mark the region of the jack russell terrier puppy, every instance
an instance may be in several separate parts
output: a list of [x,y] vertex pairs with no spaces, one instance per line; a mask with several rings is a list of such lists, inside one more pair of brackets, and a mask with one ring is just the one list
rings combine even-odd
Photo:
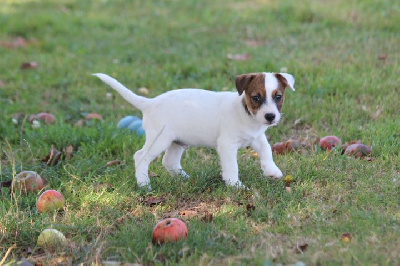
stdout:
[[179,175],[189,177],[182,168],[180,163],[183,152],[189,146],[206,146],[216,148],[219,156],[222,169],[222,177],[226,184],[232,186],[243,187],[238,177],[237,150],[242,147],[250,146],[257,152],[261,162],[261,167],[265,176],[277,179],[282,178],[282,173],[273,160],[271,147],[267,140],[265,133],[267,128],[277,125],[281,118],[281,112],[284,99],[284,90],[288,87],[294,91],[294,79],[292,75],[285,73],[262,73],[253,73],[236,76],[236,87],[238,92],[215,92],[197,89],[182,89],[169,91],[154,98],[146,98],[135,94],[113,78],[101,73],[93,74],[117,91],[122,97],[143,113],[143,125],[146,135],[146,140],[142,149],[136,152],[134,156],[137,182],[140,187],[147,186],[150,190],[150,181],[148,172],[149,164],[158,156],[165,151],[162,162],[165,168],[173,175]]

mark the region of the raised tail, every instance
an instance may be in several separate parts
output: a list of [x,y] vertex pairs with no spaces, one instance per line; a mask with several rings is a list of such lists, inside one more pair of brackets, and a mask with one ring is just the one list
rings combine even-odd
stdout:
[[120,94],[124,99],[130,103],[135,107],[140,110],[144,110],[150,100],[150,99],[137,95],[123,85],[115,79],[105,74],[99,73],[94,73],[96,74],[91,74],[101,79],[102,81],[110,86]]

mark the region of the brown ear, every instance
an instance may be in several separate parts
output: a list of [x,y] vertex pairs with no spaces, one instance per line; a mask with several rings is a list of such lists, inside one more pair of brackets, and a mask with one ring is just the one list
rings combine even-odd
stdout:
[[236,78],[236,87],[240,95],[245,91],[251,82],[257,74],[253,74],[254,73],[250,74],[246,74],[238,75]]

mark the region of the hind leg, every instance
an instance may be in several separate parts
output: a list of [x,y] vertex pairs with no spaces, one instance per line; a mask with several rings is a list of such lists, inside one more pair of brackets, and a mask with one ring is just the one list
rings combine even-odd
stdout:
[[190,176],[182,169],[181,163],[180,163],[182,155],[185,149],[185,146],[179,144],[173,141],[166,151],[164,156],[162,162],[164,166],[172,176],[179,175],[180,175],[187,178]]
[[151,189],[150,185],[150,181],[148,173],[148,169],[150,164],[153,160],[170,146],[171,142],[167,136],[160,135],[153,137],[147,136],[145,144],[142,149],[136,152],[134,156],[135,164],[135,173],[137,181],[139,187],[143,187],[147,186],[150,190]]

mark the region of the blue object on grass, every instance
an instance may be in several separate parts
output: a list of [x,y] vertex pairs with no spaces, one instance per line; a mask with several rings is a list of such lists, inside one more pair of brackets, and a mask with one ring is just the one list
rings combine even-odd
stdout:
[[134,121],[127,126],[128,129],[132,131],[136,131],[142,126],[142,122],[141,120],[137,120],[135,121]]
[[142,126],[142,120],[139,118],[135,116],[127,116],[123,118],[118,122],[117,127],[118,129],[122,129],[126,128],[134,132],[140,136],[144,135],[145,133],[145,132]]
[[137,134],[141,136],[145,134],[145,132],[142,126],[136,131],[137,133]]
[[123,128],[127,128],[129,124],[130,124],[134,121],[139,120],[141,119],[135,116],[127,116],[123,118],[118,122],[117,127],[117,128],[121,129]]

